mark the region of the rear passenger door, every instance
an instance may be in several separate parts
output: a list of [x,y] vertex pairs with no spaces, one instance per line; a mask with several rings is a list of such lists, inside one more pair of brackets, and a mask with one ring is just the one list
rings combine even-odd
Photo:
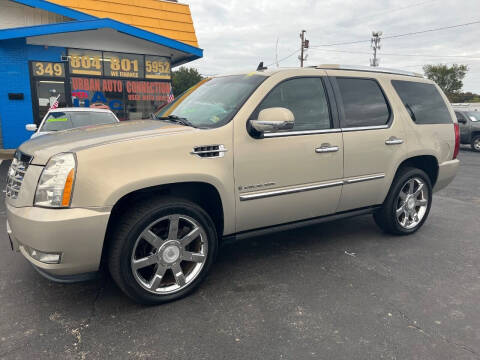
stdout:
[[[388,101],[380,79],[357,76],[332,76],[330,79],[334,89],[339,111],[340,125],[343,133],[344,151],[344,184],[341,197],[337,211],[344,211],[382,203],[394,174],[396,165],[405,152],[404,143],[404,132],[401,121],[394,118],[391,104]],[[384,86],[390,85],[385,82]]]

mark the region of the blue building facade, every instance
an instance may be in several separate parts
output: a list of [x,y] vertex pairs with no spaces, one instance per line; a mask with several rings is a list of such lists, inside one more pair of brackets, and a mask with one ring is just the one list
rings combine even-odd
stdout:
[[[61,106],[88,106],[93,102],[105,103],[122,120],[143,118],[167,101],[170,89],[170,68],[202,57],[203,53],[202,49],[111,19],[99,19],[55,5],[55,11],[68,18],[66,22],[5,29],[0,30],[0,108],[1,144],[3,149],[14,149],[32,135],[25,128],[26,124],[39,123],[52,104],[52,100],[57,98]],[[47,2],[28,0],[28,6],[45,7]]]
[[[27,45],[24,38],[2,41],[0,48],[0,68],[4,70],[0,72],[0,114],[3,148],[10,149],[18,147],[21,143],[29,138],[31,134],[25,129],[25,125],[31,123],[35,123],[33,111],[33,102],[31,88],[31,76],[29,66],[30,61],[56,62],[62,55],[66,55],[66,48],[60,47],[45,47],[38,45]],[[23,99],[11,100],[8,94],[23,94]]]

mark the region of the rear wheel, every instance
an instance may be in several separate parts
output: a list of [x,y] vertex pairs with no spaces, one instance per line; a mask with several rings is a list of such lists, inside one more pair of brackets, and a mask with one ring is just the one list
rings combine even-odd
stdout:
[[471,148],[475,151],[480,152],[480,135],[477,135],[473,137],[471,144]]
[[405,235],[410,234],[418,230],[426,220],[430,210],[432,199],[432,188],[430,180],[427,174],[422,170],[415,168],[402,168],[398,173],[392,184],[391,188],[381,208],[374,214],[374,218],[378,226],[383,230],[389,233],[399,235]]
[[201,208],[195,204],[185,200],[168,198],[140,204],[122,217],[110,240],[109,267],[111,275],[120,288],[129,296],[136,301],[147,304],[157,304],[178,299],[186,295],[195,289],[205,277],[213,262],[217,248],[217,236],[214,225],[208,214]]

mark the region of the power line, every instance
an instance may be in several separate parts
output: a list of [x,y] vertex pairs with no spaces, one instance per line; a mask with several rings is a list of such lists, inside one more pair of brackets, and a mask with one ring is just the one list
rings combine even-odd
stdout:
[[[405,10],[410,8],[417,7],[427,4],[439,1],[437,0],[428,0],[430,1],[426,1],[402,7],[389,9],[386,9],[382,11],[370,13],[369,15],[364,16],[355,18],[355,21],[380,15],[387,13],[391,13],[397,11]],[[358,25],[358,23],[355,24]]]
[[[461,58],[473,60],[480,60],[480,56],[476,57],[474,57],[466,55],[440,55],[418,54],[409,54],[389,53],[382,53],[382,56],[389,56],[412,57],[419,57],[442,58]],[[313,51],[333,52],[337,53],[360,54],[370,55],[370,53],[368,52],[357,51],[343,50],[331,50],[317,48]]]
[[[364,16],[353,19],[351,19],[355,21],[356,25],[363,24],[358,22],[358,20],[366,19],[386,13],[391,13],[407,9],[424,5],[430,3],[436,2],[439,0],[428,0],[430,1],[426,1],[415,4],[413,4],[406,6],[397,8],[385,9],[381,11],[377,12],[374,12]],[[314,30],[319,28],[321,27],[316,27],[311,30]]]
[[421,31],[401,34],[388,36],[384,37],[384,39],[388,39],[402,37],[407,36],[414,35],[431,32],[443,30],[450,29],[467,26],[476,24],[480,24],[480,19],[479,21],[475,21],[456,25],[448,26],[437,28]]
[[[480,20],[477,21],[449,26],[447,26],[431,29],[421,31],[398,34],[387,36],[382,37],[382,39],[391,39],[408,36],[438,31],[456,28],[468,26],[476,24],[480,24]],[[361,40],[335,43],[318,45],[314,46],[310,46],[310,49],[335,46],[355,44],[360,43],[371,42],[370,38],[369,40]],[[296,50],[282,59],[278,60],[278,64],[279,63],[289,58],[301,50]],[[271,63],[267,67],[272,65],[275,63]],[[386,55],[385,53],[381,55]]]
[[[278,60],[277,63],[279,63],[291,57],[300,51],[300,49],[298,49],[288,55]],[[275,64],[275,62],[272,63],[265,66],[269,67]]]
[[[420,34],[432,32],[444,30],[468,26],[476,24],[480,24],[480,20],[471,22],[449,26],[447,26],[431,29],[420,31],[398,34],[387,36],[383,36],[382,39],[390,39]],[[361,43],[369,42],[372,40],[368,39],[369,40],[361,40],[345,42],[326,44],[311,46],[311,48],[328,47],[332,46],[347,45]]]

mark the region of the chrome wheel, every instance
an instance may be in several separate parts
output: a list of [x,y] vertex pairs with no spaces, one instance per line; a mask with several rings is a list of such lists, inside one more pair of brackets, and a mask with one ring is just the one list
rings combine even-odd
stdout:
[[478,137],[473,140],[473,147],[476,151],[480,151],[480,137]]
[[396,215],[398,223],[405,229],[411,229],[417,226],[421,222],[427,211],[429,195],[427,186],[423,180],[417,177],[407,180],[402,187],[398,196],[396,204]]
[[207,259],[208,249],[207,235],[202,226],[194,219],[185,215],[173,214],[159,219],[147,226],[137,239],[133,248],[131,260],[131,269],[135,279],[145,290],[157,294],[168,294],[176,292],[186,287],[195,280],[200,273]]

